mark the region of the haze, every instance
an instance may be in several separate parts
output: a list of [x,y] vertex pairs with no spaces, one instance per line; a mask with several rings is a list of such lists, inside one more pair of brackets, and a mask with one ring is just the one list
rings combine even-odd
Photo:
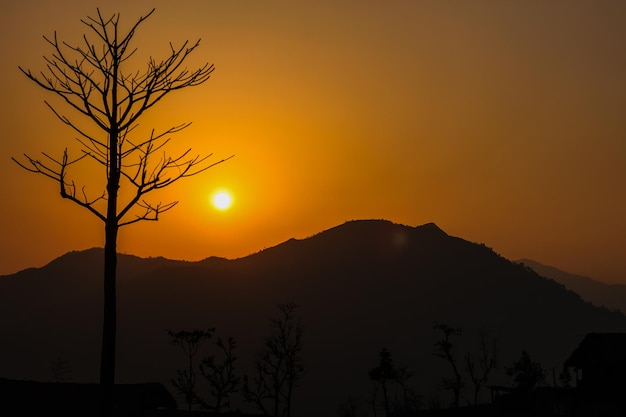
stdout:
[[[169,44],[201,38],[203,42],[188,64],[211,62],[217,67],[211,80],[202,86],[172,95],[146,115],[141,126],[163,128],[191,120],[192,126],[175,137],[176,142],[218,159],[235,153],[235,158],[164,191],[159,198],[181,202],[158,221],[134,225],[120,231],[120,252],[193,261],[211,256],[241,257],[294,237],[303,238],[351,219],[376,218],[414,226],[433,221],[449,234],[485,244],[509,259],[527,258],[599,280],[626,283],[626,124],[623,117],[626,104],[626,5],[623,1],[477,2],[360,1],[260,2],[191,0],[181,3],[166,1],[28,1],[1,3],[0,26],[4,56],[0,61],[3,137],[0,143],[0,224],[4,235],[0,245],[0,275],[44,264],[63,253],[103,245],[103,224],[85,210],[61,198],[54,183],[21,170],[9,157],[44,151],[57,155],[66,147],[77,150],[74,133],[59,122],[42,101],[52,99],[19,72],[18,65],[37,71],[43,67],[42,56],[52,52],[41,36],[57,32],[60,39],[77,44],[86,28],[79,21],[100,9],[105,16],[118,12],[127,25],[154,6],[157,10],[136,35],[137,57],[164,56]],[[219,212],[210,207],[210,194],[217,188],[228,188],[237,200],[230,210]]]

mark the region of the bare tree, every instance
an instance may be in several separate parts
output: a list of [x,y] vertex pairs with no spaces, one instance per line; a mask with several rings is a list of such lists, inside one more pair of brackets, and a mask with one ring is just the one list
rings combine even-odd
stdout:
[[216,355],[209,355],[204,358],[200,365],[200,371],[204,378],[209,382],[210,388],[210,392],[214,400],[213,404],[203,403],[203,407],[220,414],[225,409],[230,408],[230,395],[237,392],[240,379],[235,373],[235,369],[234,365],[237,359],[234,353],[236,346],[235,338],[229,337],[225,343],[220,337],[215,344],[221,352],[223,358],[220,362],[216,359]]
[[[207,63],[194,70],[187,69],[183,63],[199,45],[199,40],[194,43],[185,42],[179,47],[170,46],[167,56],[162,61],[150,57],[144,69],[127,68],[127,62],[136,50],[131,45],[136,30],[153,13],[154,9],[138,19],[124,35],[120,33],[120,14],[105,19],[98,8],[97,16],[83,19],[87,32],[76,45],[59,40],[55,31],[53,38],[43,37],[52,48],[52,55],[44,57],[45,69],[39,73],[19,67],[26,76],[40,87],[58,97],[75,115],[76,119],[68,117],[47,101],[47,105],[62,123],[72,128],[79,135],[76,139],[80,149],[77,155],[71,157],[66,147],[59,158],[42,152],[41,158],[25,155],[22,160],[11,158],[24,169],[44,176],[56,182],[62,198],[72,201],[90,212],[103,222],[105,231],[104,256],[104,309],[100,377],[100,382],[103,390],[102,411],[106,416],[111,413],[115,366],[117,236],[120,227],[142,221],[157,221],[160,215],[175,206],[177,202],[152,202],[146,199],[147,194],[168,186],[182,178],[193,176],[225,160],[210,163],[207,156],[192,155],[191,148],[171,156],[165,150],[171,135],[185,129],[190,123],[178,124],[160,132],[152,131],[144,135],[136,133],[139,118],[166,96],[175,91],[200,85],[207,81],[215,67]],[[95,193],[75,177],[74,167],[87,160],[103,167],[103,180]]]
[[465,357],[465,368],[474,386],[474,405],[478,404],[478,399],[480,391],[487,382],[490,374],[493,369],[497,367],[498,363],[497,358],[497,338],[493,337],[490,344],[487,339],[487,333],[484,331],[480,331],[480,351],[476,358],[469,350]]
[[460,397],[463,384],[462,378],[453,353],[453,345],[450,337],[456,336],[461,334],[461,329],[455,328],[443,323],[435,323],[432,329],[441,331],[443,333],[443,337],[435,343],[435,350],[434,355],[447,361],[451,367],[454,375],[454,379],[445,378],[443,380],[445,388],[453,391],[454,397],[454,407],[458,408],[460,404]]
[[408,416],[411,412],[417,412],[420,400],[413,387],[408,385],[408,380],[414,377],[415,373],[409,369],[405,364],[396,368],[395,378],[394,383],[396,384],[400,391],[402,398],[401,402],[396,401],[396,408],[399,413],[402,407]]
[[385,412],[385,416],[389,416],[390,412],[389,383],[396,380],[397,374],[392,362],[391,353],[384,347],[379,354],[379,365],[369,371],[369,378],[381,387],[383,396],[383,405]]
[[181,348],[186,356],[188,363],[188,370],[177,370],[177,377],[171,381],[175,388],[184,396],[188,406],[188,411],[191,411],[193,403],[198,399],[195,390],[196,378],[193,363],[194,357],[197,353],[200,347],[204,341],[210,339],[214,331],[213,328],[206,331],[200,330],[172,332],[174,331],[168,331],[172,344]]
[[385,416],[400,414],[409,414],[417,410],[418,399],[413,389],[408,385],[408,381],[415,375],[406,365],[396,367],[393,362],[390,351],[384,347],[379,353],[379,361],[378,365],[369,371],[369,377],[374,383],[372,406],[375,416],[377,413],[377,402],[376,398],[379,387],[382,392],[382,404],[385,412]]
[[267,374],[267,370],[261,360],[256,362],[256,373],[251,381],[247,374],[243,376],[243,395],[246,401],[254,405],[264,415],[270,415],[269,402],[273,400],[274,396],[271,389],[269,380],[270,376]]
[[270,409],[273,416],[291,416],[291,403],[293,390],[304,369],[301,356],[303,329],[301,318],[294,313],[299,306],[292,302],[278,305],[281,315],[277,318],[270,318],[273,330],[273,334],[268,338],[265,344],[265,349],[257,363],[257,374],[252,383],[244,376],[244,395],[246,400],[254,404],[265,414],[270,414]]

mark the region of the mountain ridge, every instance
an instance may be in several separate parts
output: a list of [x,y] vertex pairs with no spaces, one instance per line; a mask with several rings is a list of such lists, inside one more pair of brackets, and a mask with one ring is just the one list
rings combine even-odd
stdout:
[[[396,362],[418,371],[413,385],[424,398],[449,396],[438,388],[441,377],[447,375],[446,363],[433,357],[433,347],[439,335],[431,329],[435,321],[464,329],[456,344],[459,357],[476,346],[478,332],[484,330],[499,338],[501,364],[509,365],[525,349],[550,369],[559,367],[588,332],[623,331],[626,327],[624,314],[595,307],[561,284],[544,277],[528,267],[506,259],[486,246],[448,235],[433,223],[415,227],[379,220],[356,220],[331,228],[305,239],[292,239],[248,256],[234,259],[212,258],[192,262],[120,255],[118,261],[118,382],[158,381],[167,384],[185,360],[169,342],[167,330],[216,327],[218,336],[237,339],[242,374],[250,371],[270,329],[268,319],[276,314],[276,303],[296,301],[305,326],[304,358],[306,372],[295,394],[295,415],[334,415],[336,406],[349,397],[367,399],[371,387],[367,372],[375,365],[380,348],[388,347]],[[0,279],[0,326],[5,330],[6,342],[0,348],[0,376],[46,379],[47,365],[58,356],[71,360],[75,381],[97,381],[101,317],[101,285],[98,248],[72,254],[38,269],[30,269]],[[507,378],[502,369],[493,381],[506,385]]]
[[542,276],[552,279],[562,284],[567,288],[577,293],[584,299],[599,307],[605,307],[626,312],[626,285],[620,284],[611,284],[595,280],[592,278],[568,272],[552,266],[545,265],[537,261],[526,258],[522,258],[517,261],[531,268]]

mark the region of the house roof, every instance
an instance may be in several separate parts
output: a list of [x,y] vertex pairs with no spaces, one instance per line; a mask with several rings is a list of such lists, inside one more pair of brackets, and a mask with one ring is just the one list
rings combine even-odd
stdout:
[[617,367],[626,368],[626,333],[588,333],[579,345],[565,362],[565,367],[575,367],[581,369],[592,367]]

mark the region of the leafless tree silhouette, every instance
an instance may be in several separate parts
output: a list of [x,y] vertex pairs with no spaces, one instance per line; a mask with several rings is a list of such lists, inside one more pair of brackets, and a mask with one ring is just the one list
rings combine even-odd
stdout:
[[198,397],[195,391],[196,379],[196,375],[194,371],[194,357],[198,352],[203,342],[211,338],[215,330],[214,327],[205,331],[204,330],[182,331],[174,332],[170,330],[168,332],[173,345],[181,348],[185,354],[188,364],[187,370],[177,370],[177,374],[176,378],[172,380],[174,386],[185,398],[188,407],[188,411],[191,412],[193,403],[198,401]]
[[[178,124],[158,133],[154,130],[142,136],[135,130],[141,117],[166,96],[175,91],[201,85],[209,79],[215,67],[207,63],[194,70],[188,70],[184,65],[187,58],[199,45],[199,40],[194,43],[184,42],[179,48],[171,45],[167,56],[161,60],[149,58],[145,69],[126,68],[128,59],[137,51],[130,46],[137,29],[153,13],[154,9],[137,19],[125,34],[120,33],[120,14],[105,19],[98,8],[96,16],[82,20],[87,32],[75,46],[59,40],[55,31],[53,38],[43,37],[52,48],[52,55],[44,57],[45,69],[38,73],[19,67],[26,76],[40,87],[56,96],[77,116],[76,120],[65,115],[46,100],[47,105],[62,123],[71,127],[78,135],[79,153],[71,157],[66,147],[59,158],[42,152],[42,157],[11,158],[27,171],[45,176],[58,184],[61,197],[72,201],[90,212],[103,221],[105,229],[104,262],[104,309],[100,380],[103,390],[103,413],[108,416],[111,412],[115,367],[117,236],[120,227],[142,221],[157,221],[160,215],[175,206],[177,202],[154,202],[146,199],[147,194],[166,187],[183,178],[195,175],[227,159],[211,162],[208,156],[193,155],[190,148],[172,156],[165,151],[172,135],[188,127],[190,123]],[[77,181],[76,165],[87,160],[105,168],[103,182],[95,194]],[[81,182],[88,182],[83,175]]]
[[443,334],[442,338],[436,341],[434,355],[447,361],[452,369],[454,375],[454,379],[448,378],[444,378],[443,382],[445,388],[451,390],[454,394],[454,407],[458,408],[460,404],[461,390],[464,384],[455,358],[453,352],[454,345],[451,340],[452,336],[457,336],[461,334],[461,329],[452,327],[443,323],[433,323],[433,329],[441,331]]
[[295,314],[299,305],[293,302],[278,305],[281,315],[276,318],[270,318],[273,334],[265,341],[265,349],[256,365],[257,375],[251,382],[246,374],[243,379],[243,393],[247,401],[253,404],[266,415],[291,417],[292,395],[293,391],[304,370],[303,359],[301,355],[304,331],[301,317]]
[[225,342],[219,337],[216,343],[223,359],[220,361],[215,354],[208,355],[202,361],[200,365],[200,370],[203,377],[208,381],[210,388],[210,393],[213,399],[212,404],[203,401],[203,407],[219,414],[224,410],[230,408],[230,395],[237,392],[241,378],[235,374],[235,363],[238,359],[235,355],[236,343],[234,338],[230,337]]
[[390,352],[384,347],[379,354],[380,362],[378,366],[369,371],[369,378],[379,384],[383,393],[383,404],[385,411],[385,416],[389,416],[390,410],[389,385],[396,377],[396,371],[394,367]]
[[494,336],[489,344],[488,335],[484,330],[479,333],[480,339],[480,350],[475,357],[469,350],[465,356],[465,368],[469,375],[474,387],[474,393],[473,404],[477,406],[480,391],[487,383],[490,373],[498,366],[497,355],[497,337]]

